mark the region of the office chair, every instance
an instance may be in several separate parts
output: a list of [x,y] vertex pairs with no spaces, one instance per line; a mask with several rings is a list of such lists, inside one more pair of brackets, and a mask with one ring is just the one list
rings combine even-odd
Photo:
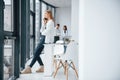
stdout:
[[73,61],[71,56],[69,56],[73,53],[69,53],[72,51],[69,51],[73,49],[73,47],[71,46],[75,45],[74,41],[70,41],[70,42],[67,46],[66,51],[64,51],[65,47],[64,49],[64,41],[60,40],[58,41],[57,41],[54,47],[54,59],[55,71],[53,77],[55,78],[56,75],[59,69],[62,67],[64,68],[64,73],[66,76],[66,80],[68,80],[68,69],[71,68],[74,70],[78,80],[78,73]]

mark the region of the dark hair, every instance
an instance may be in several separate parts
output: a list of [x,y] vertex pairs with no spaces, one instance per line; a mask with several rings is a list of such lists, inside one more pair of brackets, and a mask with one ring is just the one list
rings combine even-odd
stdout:
[[57,24],[57,26],[60,26],[60,24]]
[[65,25],[62,27],[66,29],[63,30],[67,30],[67,26]]

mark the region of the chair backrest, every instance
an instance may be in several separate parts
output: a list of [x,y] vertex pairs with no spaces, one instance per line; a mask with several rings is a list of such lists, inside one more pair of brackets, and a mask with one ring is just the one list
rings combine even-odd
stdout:
[[54,55],[60,55],[64,54],[64,44],[63,46],[64,41],[63,40],[59,40],[57,41],[56,42],[56,43],[54,47]]
[[74,50],[76,50],[77,46],[77,43],[73,41],[71,41],[67,46],[66,52],[64,56],[64,59],[67,60],[74,59],[74,56],[76,56],[76,54]]
[[55,42],[58,44],[63,44],[65,42],[63,40],[59,40]]

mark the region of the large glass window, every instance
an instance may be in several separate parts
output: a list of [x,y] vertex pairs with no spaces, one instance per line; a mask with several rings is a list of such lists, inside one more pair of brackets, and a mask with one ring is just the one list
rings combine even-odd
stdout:
[[30,52],[29,56],[32,57],[33,55],[33,43],[34,45],[33,38],[33,27],[36,27],[34,26],[33,25],[33,17],[34,16],[30,15]]
[[34,1],[36,0],[30,0],[30,10],[33,11],[34,11]]
[[33,53],[35,41],[34,42],[35,38],[35,1],[37,0],[30,0],[30,49],[29,58],[33,56]]
[[34,56],[33,55],[33,50],[34,52],[33,48],[34,44],[33,46],[34,43],[32,42],[34,42],[32,38],[30,40],[30,57]]
[[40,2],[39,0],[36,0],[36,9],[35,7],[36,11],[36,16],[35,14],[36,17],[35,22],[36,20],[35,25],[36,25],[35,27],[36,29],[35,30],[35,34],[36,38],[35,36],[35,43],[36,41],[35,45],[36,45],[39,43],[40,37],[40,26],[41,28],[40,23],[41,25],[40,20],[40,14],[41,10],[39,9],[41,9]]
[[[4,63],[3,61],[4,71],[3,69],[4,73],[4,80],[12,79],[14,75],[14,39],[9,39],[11,37],[12,38],[13,36],[9,34],[6,34],[6,36],[4,40]],[[8,31],[12,33],[13,31],[13,27],[12,22],[13,18],[12,20],[13,15],[12,17],[12,10],[13,12],[12,8],[13,10],[12,6],[12,2],[14,1],[10,0],[4,0],[5,5],[4,12],[4,31],[7,31],[8,33]]]
[[30,15],[30,35],[33,35],[33,17],[34,16]]
[[4,30],[7,31],[13,31],[12,22],[12,3],[11,5],[12,1],[13,0],[4,0],[5,4],[4,15]]
[[54,16],[55,18],[55,8],[52,8],[51,12],[52,11],[53,18]]
[[4,48],[4,64],[3,62],[4,68],[4,80],[7,80],[13,77],[14,73],[14,40],[10,39],[6,39],[5,41]]
[[51,6],[47,6],[48,11],[49,10],[52,10],[52,7]]
[[[47,5],[46,4],[42,2],[42,18],[41,16],[42,20],[41,18],[42,21],[40,22],[43,23],[44,13],[47,9]],[[42,24],[42,25],[43,25],[44,24]]]

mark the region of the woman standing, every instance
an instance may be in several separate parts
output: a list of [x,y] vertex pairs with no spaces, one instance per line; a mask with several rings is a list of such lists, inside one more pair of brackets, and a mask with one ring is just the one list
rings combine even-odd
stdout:
[[45,12],[44,17],[46,18],[43,20],[48,20],[46,21],[48,22],[44,21],[44,27],[43,25],[40,31],[41,33],[41,37],[40,42],[34,52],[34,56],[29,66],[26,67],[28,68],[26,68],[22,71],[20,72],[23,74],[31,73],[32,72],[31,69],[37,60],[40,65],[39,69],[35,72],[44,72],[44,65],[41,59],[40,55],[43,49],[44,49],[44,45],[42,44],[47,43],[53,43],[54,39],[54,33],[53,35],[54,31],[53,33],[54,29],[54,23],[52,15],[52,12],[48,10],[46,11]]

